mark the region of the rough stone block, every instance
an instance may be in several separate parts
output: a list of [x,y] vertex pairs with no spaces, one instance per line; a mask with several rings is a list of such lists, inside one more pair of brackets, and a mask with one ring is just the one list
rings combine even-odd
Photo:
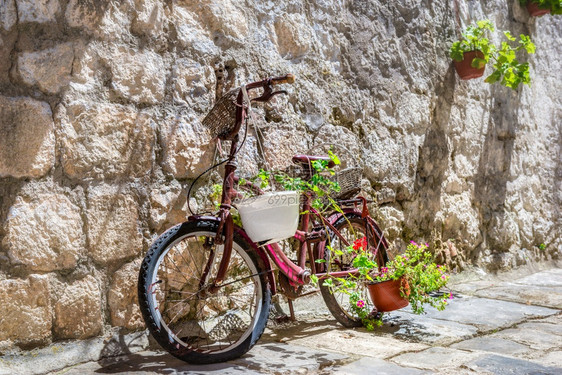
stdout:
[[16,24],[17,20],[17,10],[15,4],[15,0],[2,0],[0,3],[0,27],[7,31],[8,31]]
[[212,160],[214,156],[214,148],[209,134],[200,124],[196,118],[179,115],[171,116],[159,122],[161,138],[161,146],[163,150],[163,167],[165,171],[171,174],[176,178],[194,178],[211,166]]
[[31,275],[30,277],[24,280],[18,279],[8,279],[0,281],[0,304],[2,307],[2,314],[0,314],[0,342],[9,340],[18,344],[28,345],[45,343],[51,338],[52,317],[52,313],[50,305],[51,299],[49,284],[48,280],[46,276]]
[[138,227],[139,215],[138,217],[137,203],[132,196],[119,192],[114,188],[103,185],[93,189],[88,193],[87,228],[89,240],[89,254],[98,263],[108,265],[131,257],[142,252],[142,236]]
[[41,194],[30,200],[19,197],[9,211],[5,226],[6,234],[3,243],[13,264],[22,264],[32,270],[48,272],[56,270],[71,269],[75,267],[80,254],[85,246],[85,236],[82,229],[83,223],[80,214],[80,209],[62,194]]
[[104,3],[94,0],[70,0],[66,8],[65,17],[69,26],[83,28],[91,33],[95,32],[103,15],[104,9]]
[[312,49],[312,43],[314,40],[314,34],[303,14],[296,14],[286,14],[277,18],[274,24],[279,54],[286,59],[294,59],[302,56]]
[[38,85],[41,90],[46,93],[55,94],[68,85],[72,69],[72,65],[74,58],[73,43],[64,43],[50,49],[34,52],[22,52],[18,58],[18,71],[23,81],[29,85]]
[[56,21],[56,16],[61,10],[59,0],[17,0],[18,19],[20,23],[25,22],[35,22],[39,23],[54,22]]
[[242,39],[248,35],[248,30],[249,30],[247,18],[243,10],[238,7],[236,1],[229,0],[223,1],[211,0],[204,5],[200,11],[200,15],[203,17],[203,23],[211,33],[215,32],[221,34],[234,38]]
[[58,106],[57,120],[60,124],[59,131],[59,140],[61,148],[63,168],[66,174],[74,178],[107,178],[124,177],[129,178],[143,176],[151,167],[154,138],[153,130],[150,124],[150,118],[146,113],[140,112],[129,106],[88,101],[74,101],[65,106]]
[[82,339],[94,336],[100,333],[103,326],[101,304],[100,288],[96,279],[92,276],[88,275],[84,279],[78,280],[67,286],[59,298],[54,307],[55,313],[54,328],[54,332],[57,338],[62,339]]
[[108,294],[108,302],[112,326],[118,326],[125,327],[132,330],[144,327],[144,322],[138,305],[137,288],[138,275],[141,262],[141,259],[127,264],[117,271],[113,276],[111,285]]
[[173,90],[173,97],[175,102],[183,103],[187,103],[190,109],[200,112],[206,113],[211,109],[210,104],[214,101],[216,82],[213,70],[209,67],[204,66],[190,59],[178,59],[172,68],[172,74],[171,78]]
[[158,231],[167,224],[170,226],[185,221],[188,214],[185,192],[176,180],[172,180],[170,184],[163,185],[153,189],[150,194],[150,213],[151,225]]
[[51,109],[47,103],[24,97],[11,98],[0,96],[0,177],[10,176],[15,177],[39,177],[44,175],[53,167],[55,160],[55,144],[54,127]]
[[140,104],[157,104],[164,99],[166,76],[166,67],[162,56],[150,50],[140,51],[124,46],[116,46],[106,53],[101,53],[101,58],[111,68],[111,86],[115,94],[121,98]]
[[163,30],[166,21],[163,3],[157,0],[135,0],[135,5],[136,13],[132,23],[132,31],[137,34],[150,36],[154,38],[158,38],[163,36]]

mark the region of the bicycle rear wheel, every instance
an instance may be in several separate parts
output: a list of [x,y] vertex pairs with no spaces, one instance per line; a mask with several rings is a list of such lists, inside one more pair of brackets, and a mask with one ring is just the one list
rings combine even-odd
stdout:
[[[213,243],[218,225],[213,221],[195,221],[184,223],[170,229],[156,240],[143,261],[139,275],[138,291],[140,308],[147,327],[158,343],[171,354],[187,362],[200,364],[222,362],[236,358],[247,352],[257,341],[263,333],[267,321],[271,296],[267,276],[257,256],[245,240],[235,234],[230,262],[224,280],[215,293],[208,289],[215,279],[224,246]],[[207,277],[201,282],[206,269],[210,270]]]
[[[351,304],[349,295],[338,290],[338,282],[334,280],[334,287],[324,286],[320,281],[320,289],[324,300],[329,310],[336,320],[345,327],[351,328],[361,326],[362,322],[360,318],[354,311]],[[340,257],[333,254],[327,245],[324,251],[324,258],[326,261],[326,272],[332,272],[343,271],[353,269],[353,260],[354,256],[343,250],[347,247],[342,240],[337,236],[333,232],[329,231],[329,236],[327,241],[335,253],[339,250],[344,253]],[[352,213],[346,213],[336,220],[334,226],[341,235],[351,244],[356,239],[364,237],[367,233],[367,229],[365,221],[358,214]],[[363,285],[358,283],[356,291],[360,294],[361,298],[370,310],[374,307],[370,300],[367,288]],[[384,234],[374,227],[375,233],[369,233],[370,242],[369,246],[374,252],[375,244]],[[383,264],[386,257],[385,243],[379,245],[379,250],[382,254]]]

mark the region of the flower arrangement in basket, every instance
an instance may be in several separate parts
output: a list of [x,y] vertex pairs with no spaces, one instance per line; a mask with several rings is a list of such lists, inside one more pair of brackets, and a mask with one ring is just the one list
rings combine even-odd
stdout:
[[[367,329],[371,329],[382,324],[382,313],[405,307],[410,304],[414,314],[421,314],[425,312],[424,305],[431,305],[441,312],[447,305],[449,300],[453,298],[452,293],[435,293],[446,285],[449,279],[446,266],[435,264],[433,255],[429,252],[427,244],[418,244],[412,241],[408,246],[404,254],[397,256],[384,267],[379,267],[374,258],[374,254],[367,250],[367,245],[365,237],[357,240],[345,250],[355,256],[353,263],[353,267],[358,269],[358,274],[353,279],[333,278],[324,280],[325,285],[334,286],[334,279],[338,283],[337,291],[348,294],[350,304],[355,313],[361,318],[364,325]],[[369,290],[369,294],[376,310],[370,310],[369,305],[362,297],[357,288],[358,283],[366,283]]]

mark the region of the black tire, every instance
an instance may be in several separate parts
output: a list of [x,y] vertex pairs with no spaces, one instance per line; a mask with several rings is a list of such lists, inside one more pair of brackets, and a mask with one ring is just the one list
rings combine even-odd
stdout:
[[252,347],[262,335],[268,318],[271,296],[267,275],[258,255],[244,239],[235,234],[231,258],[225,279],[216,293],[207,292],[205,287],[200,287],[200,280],[213,249],[215,254],[205,286],[215,278],[223,247],[213,244],[218,224],[210,219],[180,224],[163,233],[151,246],[141,266],[138,285],[139,306],[145,322],[151,334],[162,347],[176,357],[189,363],[200,364],[223,362],[240,357]]
[[[336,320],[345,327],[349,328],[362,326],[361,319],[352,311],[349,301],[349,296],[342,292],[337,292],[337,282],[333,281],[336,288],[325,286],[320,281],[320,289],[324,300],[329,310]],[[333,226],[345,237],[348,242],[353,243],[353,240],[364,236],[367,231],[365,221],[360,216],[354,213],[346,213],[337,219]],[[324,252],[324,256],[327,272],[345,271],[352,268],[353,257],[346,253],[341,256],[332,256],[330,249],[326,246]],[[326,245],[330,244],[333,249],[339,249],[343,250],[346,246],[342,243],[341,239],[329,231],[328,239]],[[370,310],[374,307],[373,306],[365,286],[358,284],[358,290]],[[386,251],[386,242],[378,247],[381,254],[378,261],[379,266],[383,266],[387,258]],[[378,228],[374,228],[375,235],[370,235],[371,240],[370,248],[375,242],[375,238],[382,238],[383,235]]]

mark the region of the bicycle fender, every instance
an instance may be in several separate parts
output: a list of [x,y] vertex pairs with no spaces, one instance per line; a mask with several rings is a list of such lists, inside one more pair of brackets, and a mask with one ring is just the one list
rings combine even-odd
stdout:
[[[254,252],[256,252],[263,263],[265,271],[268,271],[267,275],[269,282],[272,296],[276,294],[276,286],[274,274],[272,269],[270,260],[264,250],[256,245],[249,237],[243,228],[235,224],[234,223],[233,228],[235,233],[246,240],[251,247]],[[220,218],[213,216],[207,215],[209,216],[190,216],[187,221],[209,221],[220,222]]]

